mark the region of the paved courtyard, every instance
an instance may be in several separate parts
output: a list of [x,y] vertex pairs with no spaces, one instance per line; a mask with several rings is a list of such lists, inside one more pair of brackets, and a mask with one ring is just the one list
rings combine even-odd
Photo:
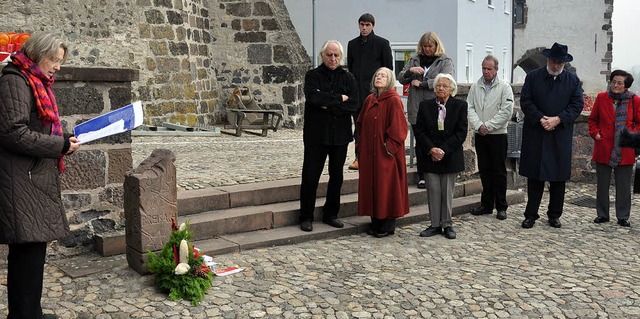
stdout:
[[[508,220],[499,221],[493,216],[463,215],[453,220],[458,239],[448,240],[443,237],[421,238],[417,234],[427,226],[427,222],[401,227],[394,236],[380,239],[361,234],[286,246],[272,247],[213,257],[220,267],[239,266],[245,271],[225,277],[216,277],[206,299],[196,307],[185,301],[171,301],[154,287],[153,276],[141,276],[127,267],[124,256],[104,258],[90,254],[48,262],[46,268],[43,304],[48,312],[54,312],[62,318],[354,318],[640,318],[640,240],[637,216],[640,198],[634,198],[631,220],[632,228],[622,228],[613,222],[602,225],[593,224],[595,209],[571,204],[571,200],[594,194],[594,185],[571,183],[568,188],[561,229],[546,226],[546,217],[541,218],[533,229],[520,228],[524,203],[510,206]],[[292,164],[291,157],[301,162],[300,151],[289,150],[285,145],[301,146],[301,140],[295,141],[274,135],[248,147],[236,147],[237,155],[226,154],[228,138],[222,138],[208,145],[193,143],[192,138],[161,143],[177,152],[178,180],[185,187],[213,187],[222,180],[232,183],[296,177],[301,163]],[[230,169],[242,169],[242,177],[217,176],[203,165],[212,158],[205,150],[218,152],[216,156],[228,156],[228,163],[218,162]],[[282,164],[265,161],[262,165],[256,164],[266,147],[282,155]],[[63,271],[72,264],[86,268],[86,275],[73,278]],[[6,314],[6,286],[0,286],[0,314]],[[134,144],[134,162],[141,160],[141,152]],[[6,277],[6,267],[0,267],[0,278]],[[274,171],[273,175],[264,176],[264,171]]]

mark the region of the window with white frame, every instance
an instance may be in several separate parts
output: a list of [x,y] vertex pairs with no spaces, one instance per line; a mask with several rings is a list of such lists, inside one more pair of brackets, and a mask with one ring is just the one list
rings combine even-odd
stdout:
[[471,43],[467,43],[466,46],[465,68],[465,73],[466,83],[473,83],[473,75],[472,71],[473,57],[473,44]]
[[487,0],[488,2],[488,7],[490,8],[494,8],[493,0]]
[[493,54],[494,50],[494,47],[492,46],[487,46],[485,47],[486,55],[488,55]]
[[[416,51],[417,43],[391,43],[391,47],[393,58],[393,71],[397,79],[399,74],[403,69],[405,65]],[[402,91],[403,95],[406,94],[404,90],[409,88],[405,86]],[[400,82],[396,82],[396,86],[400,86]],[[402,92],[398,92],[399,94]]]
[[510,1],[506,0],[503,0],[504,13],[506,14],[510,14],[510,6],[509,8]]
[[501,61],[502,67],[499,68],[502,70],[502,79],[507,79],[507,67],[506,69],[508,54],[508,48],[504,47],[502,50],[502,59]]

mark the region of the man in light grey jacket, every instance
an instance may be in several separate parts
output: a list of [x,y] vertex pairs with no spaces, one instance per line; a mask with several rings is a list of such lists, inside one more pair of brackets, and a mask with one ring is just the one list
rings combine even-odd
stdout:
[[482,66],[483,76],[471,86],[467,99],[469,124],[475,132],[475,144],[481,181],[482,183],[481,206],[476,210],[472,211],[473,215],[493,214],[494,206],[497,211],[497,219],[502,220],[507,218],[506,211],[508,207],[506,200],[507,179],[506,168],[506,157],[508,142],[507,127],[513,111],[513,93],[510,85],[497,77],[498,61],[494,56],[489,55],[483,59]]

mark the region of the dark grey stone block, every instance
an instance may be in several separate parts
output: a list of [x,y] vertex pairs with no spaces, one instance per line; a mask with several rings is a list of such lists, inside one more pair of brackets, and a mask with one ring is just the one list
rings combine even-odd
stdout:
[[150,24],[163,24],[165,23],[165,19],[163,13],[158,10],[147,10],[149,11],[145,11],[145,14],[146,22]]
[[264,66],[263,69],[262,76],[264,80],[264,83],[268,84],[272,83],[276,84],[281,83],[293,83],[293,73],[292,69],[286,66]]
[[249,63],[254,64],[272,64],[272,56],[271,45],[267,44],[252,44],[247,47],[248,55],[248,59]]
[[102,94],[95,87],[81,86],[83,87],[63,88],[56,88],[55,91],[56,100],[59,107],[59,112],[60,116],[64,116],[88,114],[98,114],[103,112],[104,104]]

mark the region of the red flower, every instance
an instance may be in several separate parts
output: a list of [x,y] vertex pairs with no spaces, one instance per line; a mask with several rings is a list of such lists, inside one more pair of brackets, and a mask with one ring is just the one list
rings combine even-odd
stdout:
[[171,225],[172,231],[178,231],[179,229],[174,218],[171,218]]
[[177,266],[179,263],[179,253],[176,244],[173,244],[172,247],[173,248],[174,260],[174,261]]

